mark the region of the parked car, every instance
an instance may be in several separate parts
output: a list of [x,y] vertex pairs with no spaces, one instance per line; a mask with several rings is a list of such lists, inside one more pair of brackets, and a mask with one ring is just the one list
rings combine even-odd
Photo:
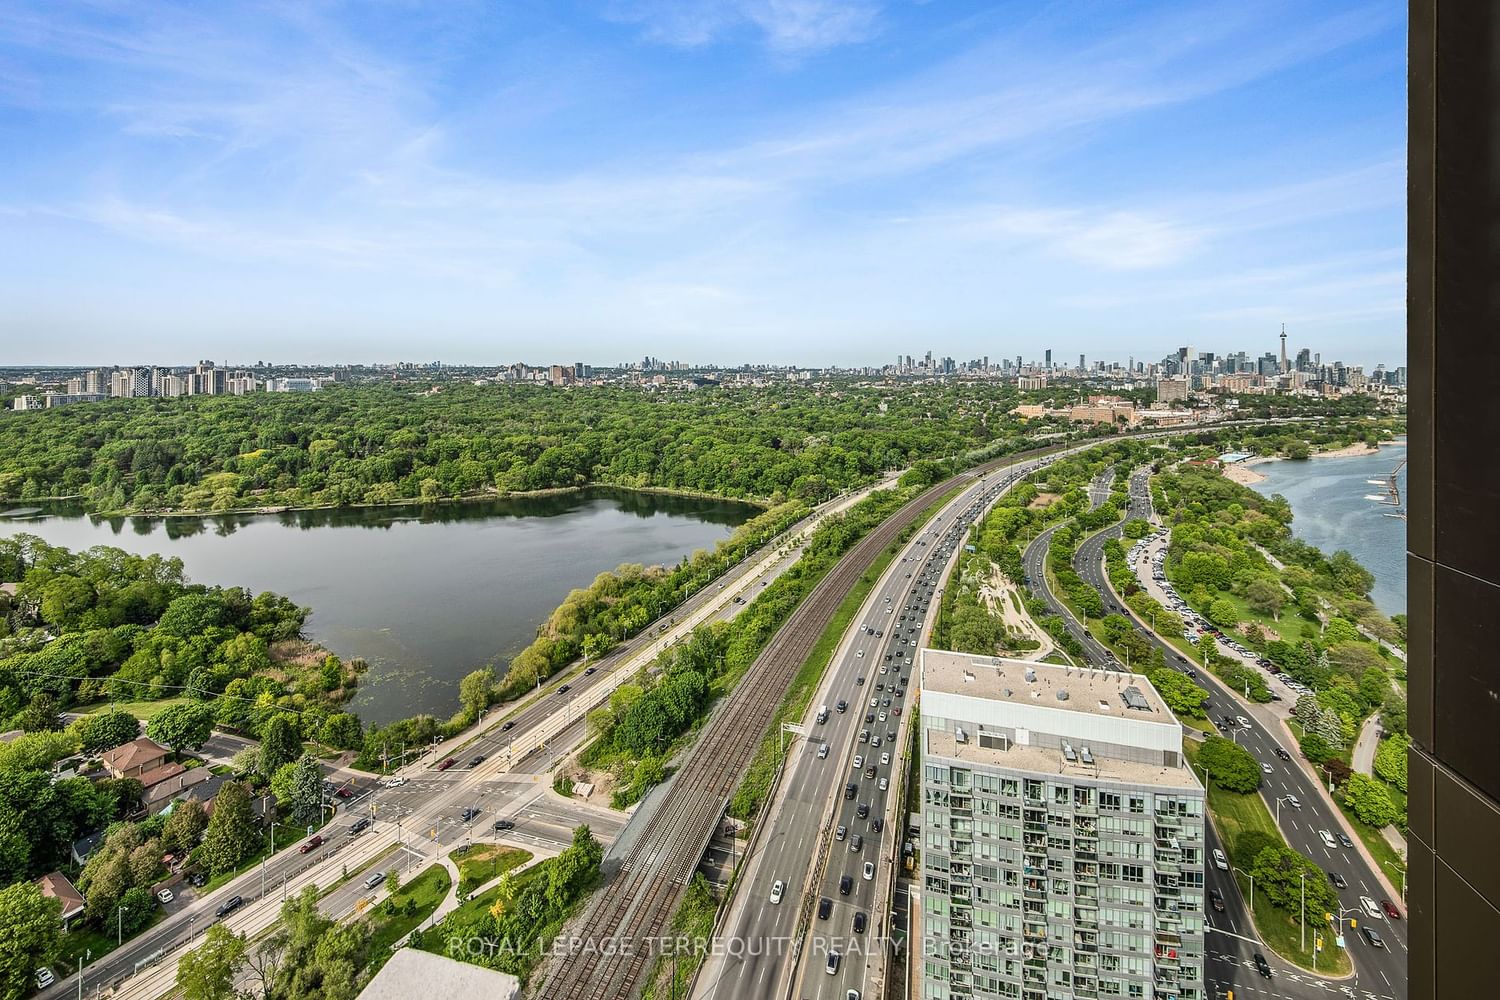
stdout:
[[35,970],[35,981],[38,990],[49,988],[57,981],[51,969],[46,967],[41,967]]
[[170,888],[163,888],[157,892],[157,899],[164,905],[170,903],[174,900],[175,896]]

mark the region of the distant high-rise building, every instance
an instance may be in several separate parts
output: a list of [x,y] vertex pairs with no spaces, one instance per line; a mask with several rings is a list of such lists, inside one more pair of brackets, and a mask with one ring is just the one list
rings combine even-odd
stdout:
[[1086,370],[1085,357],[1084,353],[1080,353],[1078,367],[1080,371]]
[[1022,355],[1017,355],[1015,359],[1015,365],[1018,369],[1022,367]]
[[1052,367],[1052,352],[1050,348],[1045,351],[1045,367],[1050,370]]
[[1182,727],[1145,676],[929,650],[921,652],[921,883],[925,884],[920,998],[1164,997],[1207,1000],[1204,973],[1205,792],[1182,753]]
[[1309,349],[1305,348],[1298,351],[1295,361],[1295,369],[1298,371],[1307,371],[1311,366],[1311,354]]

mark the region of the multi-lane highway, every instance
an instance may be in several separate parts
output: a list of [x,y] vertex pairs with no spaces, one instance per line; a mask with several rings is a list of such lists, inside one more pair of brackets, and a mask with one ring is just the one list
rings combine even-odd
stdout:
[[[1081,543],[1077,568],[1084,580],[1099,590],[1108,608],[1124,615],[1162,651],[1168,665],[1191,674],[1210,694],[1210,713],[1227,735],[1253,753],[1265,771],[1260,792],[1290,845],[1345,882],[1348,888],[1339,889],[1341,905],[1351,910],[1361,927],[1372,926],[1384,943],[1378,948],[1360,934],[1349,930],[1345,935],[1357,975],[1349,981],[1330,981],[1288,965],[1251,939],[1255,933],[1243,915],[1209,913],[1209,925],[1218,932],[1207,937],[1208,980],[1220,990],[1234,988],[1237,996],[1266,986],[1251,962],[1254,951],[1263,951],[1272,966],[1277,990],[1287,996],[1310,996],[1329,990],[1353,989],[1361,996],[1405,998],[1407,939],[1404,922],[1378,913],[1378,902],[1390,895],[1360,851],[1340,844],[1338,835],[1353,836],[1292,743],[1271,708],[1244,702],[1207,670],[1200,671],[1133,614],[1108,584],[1103,562],[1102,541],[1120,528],[1112,525]],[[1139,492],[1132,477],[1132,516],[1150,517],[1149,489],[1143,481]],[[1235,881],[1210,866],[1208,881],[1228,898],[1239,893]],[[1366,913],[1361,897],[1375,901],[1376,914]],[[1150,571],[1140,562],[1132,568],[1139,574]]]
[[[807,723],[810,737],[790,755],[778,797],[771,806],[718,939],[733,946],[711,954],[699,978],[695,996],[723,999],[786,996],[795,976],[797,996],[847,998],[849,990],[867,990],[869,966],[887,931],[885,905],[894,854],[904,837],[904,806],[889,801],[904,763],[901,724],[908,709],[909,684],[917,650],[928,634],[943,576],[972,523],[1002,492],[1046,460],[1024,462],[994,473],[953,500],[901,551],[865,602],[833,658]],[[831,950],[840,953],[833,972],[827,972]]]
[[[1034,595],[1042,599],[1051,612],[1062,617],[1067,631],[1082,644],[1088,661],[1099,666],[1107,666],[1114,661],[1113,655],[1070,613],[1048,584],[1046,574],[1046,560],[1052,537],[1065,521],[1044,530],[1030,542],[1024,551],[1022,561],[1029,587]],[[1095,509],[1108,500],[1114,476],[1113,468],[1102,470],[1091,482],[1089,488],[1090,509]]]

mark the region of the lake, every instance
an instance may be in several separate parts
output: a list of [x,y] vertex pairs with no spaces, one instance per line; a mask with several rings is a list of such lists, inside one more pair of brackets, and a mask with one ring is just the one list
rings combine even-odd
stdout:
[[[1293,510],[1293,535],[1329,554],[1343,548],[1376,576],[1370,599],[1387,615],[1406,612],[1406,520],[1385,515],[1391,508],[1366,499],[1367,495],[1383,493],[1383,487],[1369,484],[1367,480],[1384,480],[1406,456],[1406,439],[1380,445],[1378,453],[1362,456],[1313,458],[1305,461],[1281,460],[1256,465],[1253,469],[1267,478],[1250,487],[1263,494],[1283,494]],[[1405,500],[1406,476],[1404,467],[1397,479]]]
[[350,706],[368,721],[385,722],[427,711],[443,719],[457,709],[457,681],[472,669],[492,661],[500,669],[535,637],[536,629],[573,588],[587,586],[598,573],[625,563],[672,565],[699,548],[710,548],[760,509],[733,502],[608,490],[427,506],[301,511],[273,515],[95,518],[57,507],[42,516],[0,520],[0,534],[32,533],[52,544],[78,550],[99,544],[181,558],[193,582],[276,591],[313,610],[305,632],[343,658],[364,657],[371,666]]

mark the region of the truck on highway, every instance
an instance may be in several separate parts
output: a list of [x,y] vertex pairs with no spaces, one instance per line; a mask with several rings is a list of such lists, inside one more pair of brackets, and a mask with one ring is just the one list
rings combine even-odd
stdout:
[[821,724],[826,723],[829,717],[829,708],[827,704],[822,704],[819,709],[816,718],[817,723]]

